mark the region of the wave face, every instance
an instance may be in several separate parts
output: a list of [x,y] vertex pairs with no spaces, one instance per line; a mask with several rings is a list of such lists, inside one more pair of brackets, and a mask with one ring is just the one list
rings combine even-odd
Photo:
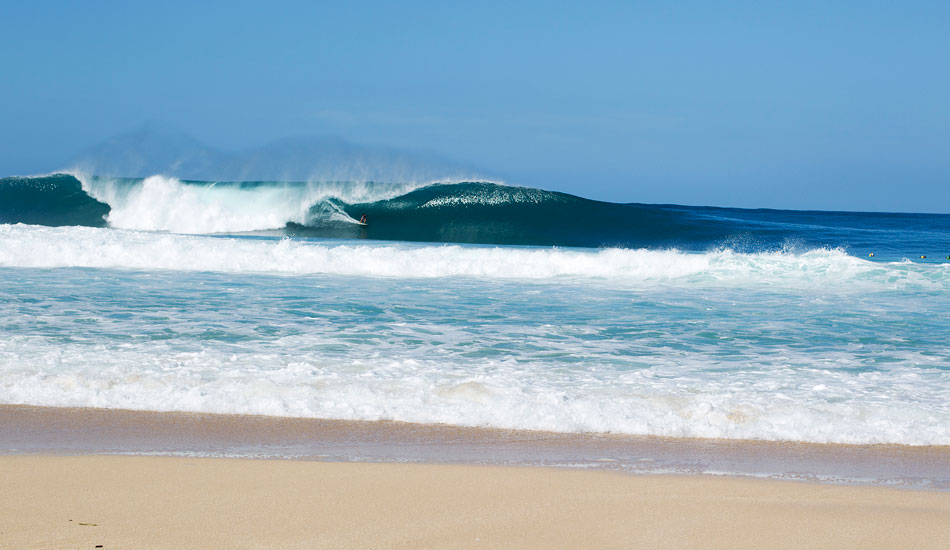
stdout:
[[190,182],[162,176],[154,176],[141,180],[119,180],[84,178],[82,187],[93,198],[109,205],[111,209],[104,219],[114,228],[198,234],[244,232],[283,228],[289,223],[335,225],[347,226],[356,223],[337,205],[344,200],[356,201],[401,194],[413,188],[411,184],[351,183],[224,182],[220,183]]
[[106,225],[105,217],[110,211],[109,205],[94,199],[83,190],[81,182],[72,176],[61,173],[49,176],[37,177],[10,177],[0,179],[0,223],[22,223],[54,226],[73,225],[100,227]]
[[[885,259],[945,255],[950,249],[950,216],[936,215],[777,211],[611,203],[589,200],[562,193],[482,182],[411,184],[331,182],[194,182],[159,176],[142,179],[110,179],[60,174],[29,178],[0,179],[0,223],[23,223],[56,226],[72,225],[195,234],[259,232],[300,237],[583,247],[672,248],[699,251],[719,247],[744,252],[772,251],[787,249],[841,248],[862,256],[872,252]],[[364,227],[355,222],[365,213],[371,223]]]
[[[258,414],[366,420],[390,420],[559,431],[845,443],[950,444],[950,357],[947,352],[950,316],[950,216],[754,210],[606,203],[553,192],[478,182],[418,184],[236,182],[190,182],[161,176],[124,180],[55,175],[0,180],[0,403]],[[355,223],[361,213],[369,217],[368,227]]]

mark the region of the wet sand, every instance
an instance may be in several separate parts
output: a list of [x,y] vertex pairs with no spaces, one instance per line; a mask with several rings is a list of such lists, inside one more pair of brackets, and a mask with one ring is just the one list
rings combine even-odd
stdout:
[[0,548],[262,548],[762,548],[950,548],[950,451],[947,447],[857,446],[681,439],[495,430],[386,422],[358,422],[243,416],[33,407],[1,405],[0,416]]
[[950,447],[914,447],[898,445],[826,445],[799,443],[536,432],[388,422],[367,422],[252,416],[0,405],[0,454],[135,454],[264,458],[288,458],[297,460],[548,466],[618,471],[639,474],[716,474],[777,479],[885,486],[934,490],[950,490]]

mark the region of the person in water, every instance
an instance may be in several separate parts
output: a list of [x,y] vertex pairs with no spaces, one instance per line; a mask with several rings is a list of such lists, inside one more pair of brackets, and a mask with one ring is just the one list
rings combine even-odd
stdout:
[[365,225],[367,224],[367,217],[365,213],[363,213],[360,218],[359,223]]

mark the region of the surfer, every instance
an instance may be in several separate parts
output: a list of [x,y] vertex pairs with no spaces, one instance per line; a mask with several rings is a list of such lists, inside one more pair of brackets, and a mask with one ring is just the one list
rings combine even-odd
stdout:
[[359,223],[362,225],[367,225],[367,217],[365,213],[363,213],[360,218]]

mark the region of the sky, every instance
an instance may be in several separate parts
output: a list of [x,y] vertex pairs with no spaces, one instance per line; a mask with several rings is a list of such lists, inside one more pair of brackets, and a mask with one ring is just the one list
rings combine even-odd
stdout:
[[557,190],[609,201],[803,209],[950,212],[950,2],[471,2],[15,2],[0,0],[0,175],[41,173],[61,168],[81,150],[152,120],[172,125],[217,148],[238,151],[289,136],[337,136],[353,142],[436,153],[479,168],[506,183]]

